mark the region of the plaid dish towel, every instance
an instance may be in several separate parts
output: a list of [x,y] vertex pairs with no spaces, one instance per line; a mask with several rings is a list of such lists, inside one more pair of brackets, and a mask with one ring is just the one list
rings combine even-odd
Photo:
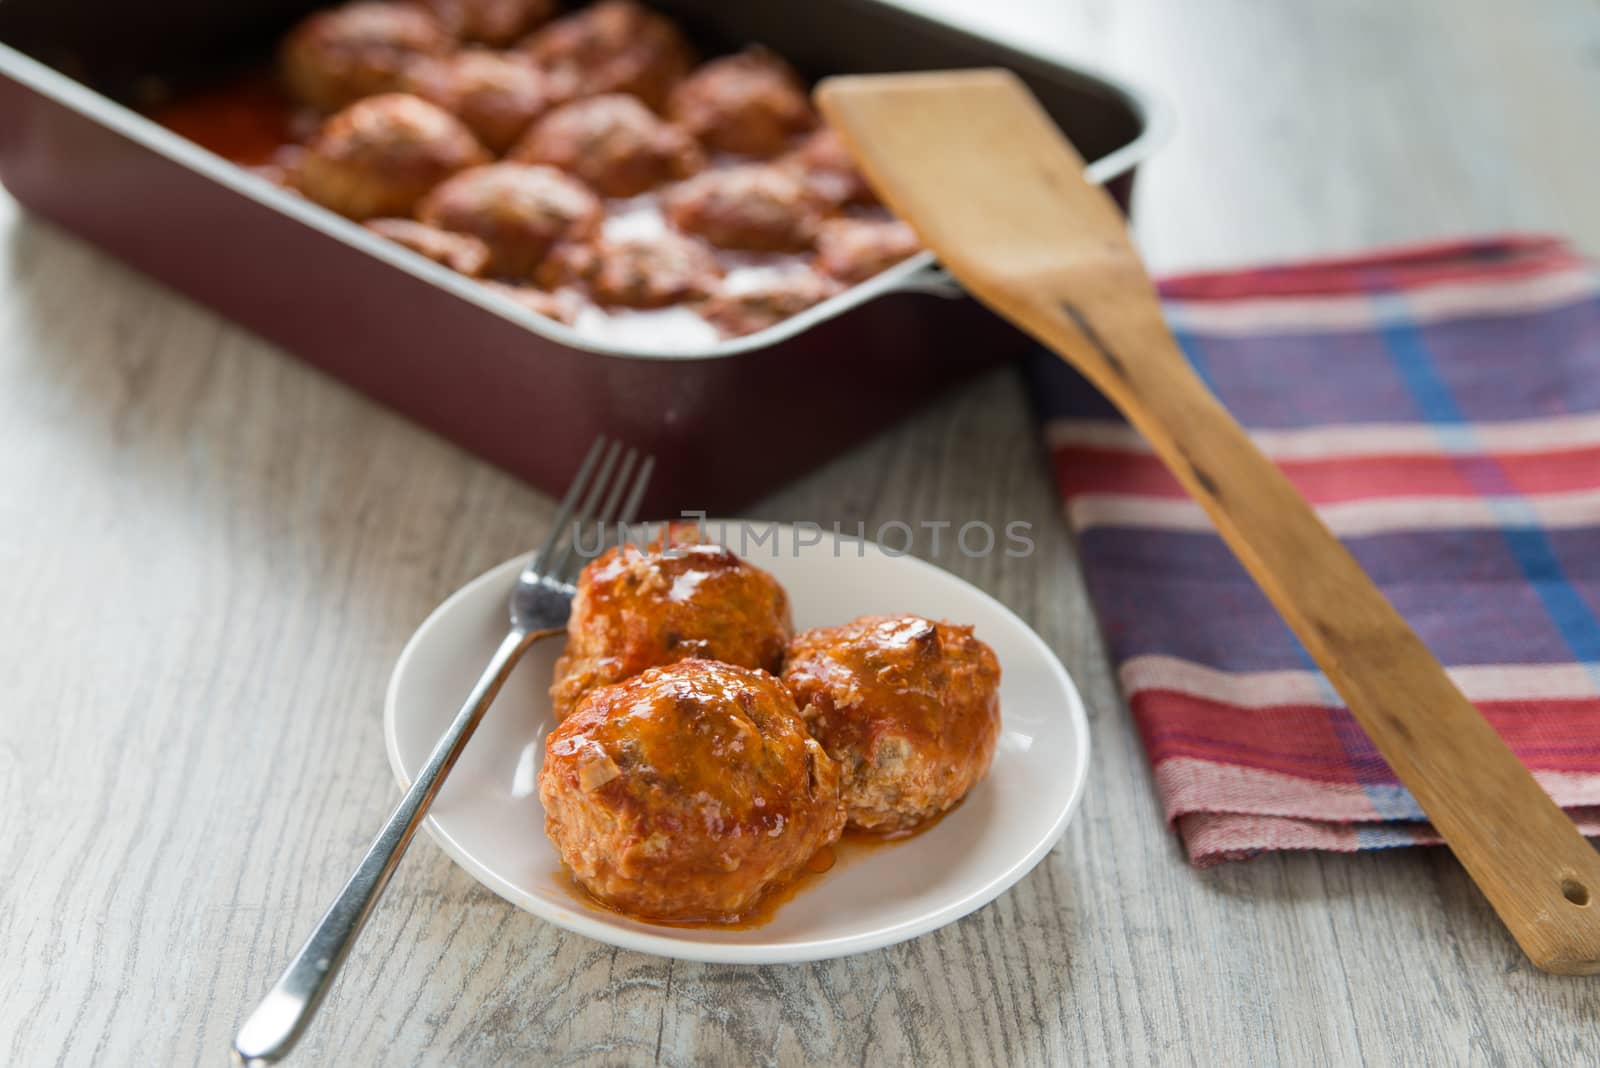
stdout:
[[[1169,320],[1191,362],[1271,459],[1278,463],[1551,795],[1592,835],[1600,833],[1600,276],[1557,238],[1509,236],[1250,271],[1183,276],[1161,285]],[[1029,368],[1068,519],[1079,541],[1088,590],[1151,763],[1164,808],[1197,866],[1283,849],[1359,850],[1437,842],[1432,828],[1295,638],[1152,452],[1084,381],[1046,353]]]

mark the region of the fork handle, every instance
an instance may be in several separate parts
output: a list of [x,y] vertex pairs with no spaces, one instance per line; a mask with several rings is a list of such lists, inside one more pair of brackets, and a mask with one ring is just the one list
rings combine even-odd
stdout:
[[547,633],[512,629],[503,640],[444,735],[438,740],[426,763],[367,850],[361,862],[280,978],[239,1030],[234,1043],[235,1062],[244,1065],[270,1064],[288,1053],[311,1020],[446,777],[516,663],[531,642]]

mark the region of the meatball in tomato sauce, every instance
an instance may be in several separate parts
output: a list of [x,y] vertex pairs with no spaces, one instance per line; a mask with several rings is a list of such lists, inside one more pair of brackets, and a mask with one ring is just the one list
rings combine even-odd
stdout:
[[462,274],[474,277],[480,276],[490,260],[489,248],[481,241],[469,235],[447,232],[410,219],[380,218],[365,223],[369,230]]
[[1000,668],[992,650],[967,627],[906,615],[864,617],[844,626],[813,629],[796,636],[789,647],[783,675],[813,735],[840,765],[843,797],[852,827],[879,833],[907,832],[955,806],[988,773],[1000,732],[999,688]]
[[818,268],[844,284],[854,284],[875,276],[919,251],[922,247],[910,225],[898,220],[840,217],[825,221],[820,227],[816,243]]
[[877,200],[865,178],[861,173],[839,135],[831,128],[824,127],[810,134],[794,149],[781,158],[780,163],[797,173],[818,198],[833,207],[876,204]]
[[560,6],[558,0],[426,0],[426,4],[448,31],[462,41],[496,47],[507,47],[554,17]]
[[723,271],[710,251],[695,240],[669,233],[655,236],[599,240],[596,244],[566,245],[552,253],[541,268],[539,282],[550,287],[566,284],[583,285],[599,305],[649,309],[699,301],[712,294]]
[[296,100],[328,113],[362,98],[399,89],[406,67],[418,57],[442,55],[454,46],[449,34],[429,12],[412,4],[384,2],[358,2],[309,15],[286,37],[280,52],[280,66],[285,84]]
[[580,576],[569,621],[567,647],[557,662],[551,694],[556,717],[565,717],[588,690],[631,677],[649,668],[690,658],[706,658],[777,673],[792,629],[788,596],[774,577],[745,561],[721,545],[700,543],[692,527],[673,527],[666,540],[644,548],[628,543],[609,549],[586,566]]
[[668,182],[691,176],[703,168],[706,161],[697,144],[683,130],[660,119],[636,98],[625,94],[607,94],[570,102],[542,118],[511,151],[509,158],[521,162],[553,165],[576,175],[607,197],[632,197]]
[[491,290],[505,297],[525,309],[567,325],[574,324],[586,305],[580,294],[569,288],[551,290],[530,286],[489,281],[482,284]]
[[469,48],[445,57],[429,57],[410,65],[402,81],[406,90],[436,104],[460,118],[488,148],[499,154],[509,148],[533,122],[558,102],[552,80],[522,55]]
[[738,285],[726,284],[700,307],[701,314],[722,333],[734,337],[748,335],[770,327],[817,304],[840,291],[837,284],[806,267],[768,273],[754,279],[741,279]]
[[728,249],[767,252],[797,252],[810,248],[822,218],[821,206],[803,182],[790,171],[771,165],[754,164],[709,171],[666,190],[663,207],[670,222],[681,231],[702,237],[714,245]]
[[488,153],[465,126],[451,114],[415,96],[395,93],[366,98],[328,118],[296,162],[288,183],[310,199],[352,219],[409,215],[427,192],[453,174],[487,161]]
[[419,206],[421,220],[438,228],[475,235],[489,247],[492,258],[486,273],[496,277],[530,279],[550,250],[563,241],[588,239],[598,232],[602,215],[600,200],[580,182],[553,168],[500,162],[463,171],[434,189]]
[[668,104],[669,114],[712,151],[766,158],[776,156],[788,149],[796,136],[812,129],[817,120],[800,79],[788,64],[768,50],[758,47],[707,62],[675,88]]
[[795,878],[818,851],[838,839],[845,821],[835,763],[807,732],[790,694],[768,672],[691,658],[591,692],[547,738],[538,784],[548,835],[578,882],[599,901],[641,919],[686,922],[731,922],[747,915],[769,892]]
[[637,96],[653,109],[662,109],[671,90],[691,68],[694,52],[673,22],[629,0],[601,0],[544,26],[521,46],[536,62],[566,84],[574,97],[620,92]]

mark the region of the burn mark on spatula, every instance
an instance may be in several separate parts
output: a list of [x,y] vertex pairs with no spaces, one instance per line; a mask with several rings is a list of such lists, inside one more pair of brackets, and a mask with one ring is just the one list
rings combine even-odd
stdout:
[[[1071,301],[1061,300],[1058,305],[1075,327],[1103,359],[1111,372],[1124,382],[1132,385],[1125,363],[1114,351],[1077,306]],[[1205,492],[1215,499],[1221,499],[1221,489],[1216,480],[1197,464],[1186,451],[1181,454],[1183,462],[1192,480]]]
[[1207,493],[1214,499],[1220,499],[1222,495],[1220,485],[1185,452],[1183,459],[1193,480]]
[[1123,361],[1112,349],[1075,303],[1063,299],[1060,303],[1060,308],[1078,330],[1102,358],[1113,373],[1124,382],[1130,382],[1128,371]]

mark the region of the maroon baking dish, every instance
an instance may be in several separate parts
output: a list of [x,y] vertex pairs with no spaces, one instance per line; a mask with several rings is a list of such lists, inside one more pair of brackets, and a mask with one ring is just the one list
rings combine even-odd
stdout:
[[[21,203],[540,488],[560,491],[595,434],[615,435],[654,454],[659,461],[647,508],[656,516],[691,508],[725,513],[844,449],[972,373],[1018,355],[1029,341],[950,284],[926,252],[767,331],[689,351],[642,351],[599,344],[273,185],[143,118],[131,107],[158,85],[170,90],[263,60],[284,31],[316,3],[292,0],[174,0],[129,4],[91,0],[0,0],[0,180]],[[1054,63],[877,0],[721,3],[715,0],[663,0],[652,5],[679,19],[709,54],[760,41],[810,75],[985,66],[1007,66],[1022,76],[1125,208],[1136,164],[1154,149],[1165,124],[1148,96],[1104,76]]]

